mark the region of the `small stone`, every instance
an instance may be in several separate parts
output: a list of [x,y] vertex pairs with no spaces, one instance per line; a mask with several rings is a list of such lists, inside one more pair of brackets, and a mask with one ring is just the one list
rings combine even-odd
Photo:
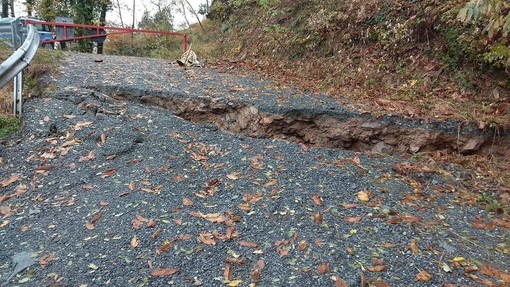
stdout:
[[477,151],[484,142],[484,140],[480,138],[470,138],[467,143],[461,148],[460,152],[463,154],[468,154]]

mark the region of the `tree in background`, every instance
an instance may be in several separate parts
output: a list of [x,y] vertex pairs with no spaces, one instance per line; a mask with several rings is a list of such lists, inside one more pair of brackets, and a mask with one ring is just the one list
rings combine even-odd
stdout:
[[2,12],[1,17],[4,18],[9,17],[9,1],[7,0],[2,0]]

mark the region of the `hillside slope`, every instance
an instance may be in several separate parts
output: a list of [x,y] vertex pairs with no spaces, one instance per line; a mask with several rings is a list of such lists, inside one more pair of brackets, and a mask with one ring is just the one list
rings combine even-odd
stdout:
[[465,1],[441,1],[437,0],[415,1],[348,1],[237,0],[233,1],[215,1],[211,9],[206,34],[207,47],[193,47],[204,56],[211,56],[213,49],[217,56],[234,61],[239,61],[246,66],[260,70],[266,74],[307,90],[324,92],[343,103],[358,110],[374,113],[395,114],[411,117],[446,119],[475,122],[483,129],[492,127],[505,128],[509,127],[509,85],[508,74],[483,62],[484,47],[481,38],[476,38],[471,27],[465,27],[455,18]]

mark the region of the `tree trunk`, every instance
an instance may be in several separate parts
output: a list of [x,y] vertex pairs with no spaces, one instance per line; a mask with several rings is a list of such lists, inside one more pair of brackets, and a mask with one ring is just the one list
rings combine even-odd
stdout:
[[185,4],[183,0],[181,0],[180,3],[182,7],[183,15],[188,28],[190,27],[190,24],[187,17],[186,9]]
[[[101,6],[100,16],[99,21],[99,25],[101,26],[105,26],[106,22],[106,16],[107,8],[108,8],[107,4],[103,3]],[[97,45],[97,54],[103,54],[103,52],[104,42],[98,42]]]
[[2,0],[2,12],[1,17],[3,18],[7,18],[9,15],[9,0]]
[[188,5],[190,10],[195,16],[196,17],[199,24],[201,28],[202,32],[206,33],[205,32],[205,31],[201,22],[198,14],[194,9],[188,0],[184,0]]
[[11,17],[15,17],[14,2],[14,0],[10,0],[9,3],[10,7]]
[[121,22],[121,27],[125,28],[124,23],[122,15],[122,10],[119,0],[115,1],[117,2],[119,17]]

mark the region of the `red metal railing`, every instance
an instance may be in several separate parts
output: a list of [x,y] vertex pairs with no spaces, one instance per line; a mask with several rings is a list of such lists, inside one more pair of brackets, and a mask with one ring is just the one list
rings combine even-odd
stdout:
[[[63,28],[63,38],[59,38],[51,40],[47,40],[42,43],[50,43],[55,42],[75,40],[97,38],[113,35],[133,33],[143,33],[165,35],[174,36],[178,36],[183,37],[183,49],[185,53],[187,50],[187,36],[185,33],[171,32],[141,29],[136,29],[116,27],[100,26],[79,24],[75,24],[56,22],[45,22],[26,19],[24,24],[40,24]],[[88,35],[76,37],[67,37],[67,28],[83,28],[88,29],[95,32],[95,34]]]

